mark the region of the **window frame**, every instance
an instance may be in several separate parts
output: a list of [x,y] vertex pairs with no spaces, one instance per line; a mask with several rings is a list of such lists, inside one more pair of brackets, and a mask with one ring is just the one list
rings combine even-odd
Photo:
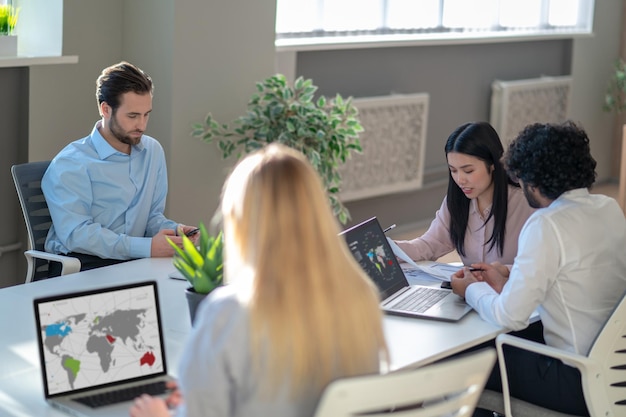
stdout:
[[[306,35],[285,37],[277,32],[275,43],[277,52],[370,48],[429,45],[469,44],[526,41],[568,39],[593,36],[593,19],[595,0],[577,0],[579,8],[579,21],[576,27],[559,28],[551,27],[547,24],[548,17],[546,12],[542,13],[542,20],[539,27],[518,29],[504,28],[494,25],[490,29],[480,30],[457,30],[437,28],[430,30],[418,30],[413,33],[406,31],[397,31],[397,33],[327,34],[320,36],[314,36]],[[442,25],[443,11],[442,7],[446,0],[439,0],[440,4],[439,24]],[[541,0],[543,9],[547,10],[550,0]],[[388,0],[380,0],[381,4],[386,6]],[[316,0],[321,4],[326,0]]]

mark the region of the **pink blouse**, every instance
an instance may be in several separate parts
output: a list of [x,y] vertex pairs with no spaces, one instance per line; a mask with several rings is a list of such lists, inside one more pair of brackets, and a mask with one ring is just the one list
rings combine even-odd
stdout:
[[[464,265],[478,262],[491,263],[496,261],[506,265],[512,265],[517,252],[519,235],[522,227],[528,218],[535,210],[529,206],[520,188],[509,185],[507,216],[503,252],[500,257],[497,245],[490,249],[491,242],[487,243],[493,232],[494,222],[493,216],[485,226],[484,222],[490,213],[491,207],[485,209],[483,213],[479,213],[476,199],[471,200],[469,212],[468,225],[464,243],[465,256],[459,254]],[[435,260],[455,250],[449,234],[450,215],[447,205],[447,198],[444,198],[443,202],[428,230],[420,237],[410,240],[396,242],[414,261]]]

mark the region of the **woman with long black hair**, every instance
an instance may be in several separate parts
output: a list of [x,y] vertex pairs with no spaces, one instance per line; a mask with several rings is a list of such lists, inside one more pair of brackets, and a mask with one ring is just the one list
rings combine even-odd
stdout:
[[494,128],[488,122],[474,122],[464,124],[456,129],[449,137],[444,148],[449,170],[449,179],[447,195],[426,233],[416,239],[396,242],[414,260],[436,260],[456,249],[464,265],[479,262],[511,265],[517,252],[517,242],[520,231],[526,220],[535,211],[528,204],[519,185],[510,180],[500,160],[504,151],[500,138]]

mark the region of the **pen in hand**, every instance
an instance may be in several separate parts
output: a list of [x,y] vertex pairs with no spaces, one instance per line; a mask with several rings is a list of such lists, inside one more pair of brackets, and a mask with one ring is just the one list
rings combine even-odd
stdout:
[[384,228],[383,233],[385,233],[391,230],[396,227],[396,224],[393,224],[391,225],[385,229]]

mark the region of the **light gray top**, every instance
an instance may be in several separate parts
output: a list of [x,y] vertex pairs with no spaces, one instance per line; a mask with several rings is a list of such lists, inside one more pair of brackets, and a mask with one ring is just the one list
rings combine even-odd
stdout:
[[313,415],[319,398],[318,394],[313,391],[307,396],[296,401],[290,399],[283,388],[275,398],[264,398],[260,391],[264,381],[252,372],[251,356],[249,338],[249,311],[247,305],[238,299],[232,286],[225,286],[215,290],[202,302],[197,311],[194,325],[181,358],[179,373],[179,383],[183,398],[183,404],[176,413],[178,417],[228,416],[232,417],[255,416],[289,417],[303,417]]

